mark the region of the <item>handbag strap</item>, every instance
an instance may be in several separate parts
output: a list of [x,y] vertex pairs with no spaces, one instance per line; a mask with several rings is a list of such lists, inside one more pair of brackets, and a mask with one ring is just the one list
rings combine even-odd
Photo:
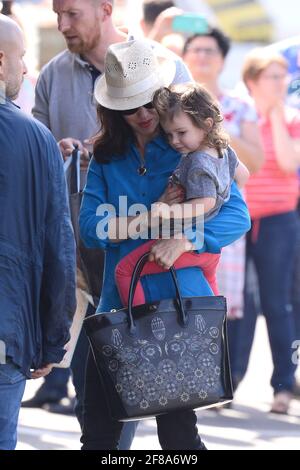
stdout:
[[79,192],[80,190],[80,153],[77,146],[76,145],[71,155],[71,163],[70,184],[70,194],[75,194]]
[[[148,260],[150,252],[146,252],[148,253],[143,254],[137,262],[132,275],[129,293],[128,306],[128,312],[130,332],[134,335],[136,328],[132,313],[134,294],[143,269]],[[184,327],[186,325],[188,320],[187,315],[184,308],[183,300],[180,293],[178,282],[175,270],[172,266],[169,270],[172,276],[173,281],[175,286],[176,294],[176,299],[179,310],[180,319]]]

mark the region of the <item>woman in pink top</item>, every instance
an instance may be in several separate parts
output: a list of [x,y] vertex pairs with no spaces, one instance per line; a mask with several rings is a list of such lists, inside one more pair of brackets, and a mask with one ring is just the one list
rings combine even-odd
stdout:
[[[183,51],[183,59],[190,70],[195,81],[203,85],[219,102],[224,119],[224,127],[230,138],[230,143],[240,159],[246,166],[251,173],[258,171],[263,162],[263,153],[257,121],[257,115],[253,106],[237,94],[221,88],[219,82],[231,44],[230,39],[218,28],[210,27],[207,31],[193,35],[186,40]],[[241,318],[243,311],[243,299],[245,264],[245,237],[223,249],[217,275],[219,292],[227,298],[228,315],[231,320]],[[235,360],[235,342],[237,321],[229,321],[228,330],[232,362]]]
[[[283,57],[262,49],[255,49],[247,56],[243,70],[243,78],[254,101],[260,118],[260,128],[264,150],[265,160],[260,172],[251,176],[246,188],[247,200],[252,220],[252,229],[247,238],[247,263],[253,261],[257,271],[262,311],[266,319],[274,367],[271,383],[274,390],[274,400],[271,412],[287,414],[295,381],[295,365],[292,360],[292,345],[295,338],[295,328],[291,303],[292,280],[299,222],[296,210],[299,192],[297,171],[300,166],[300,115],[297,110],[284,106],[288,84],[287,63]],[[249,355],[253,338],[256,313],[246,297],[244,325],[240,334],[240,363]],[[247,359],[243,365],[246,368]],[[246,370],[240,370],[242,375]]]
[[[252,174],[258,171],[263,163],[264,158],[259,129],[257,123],[257,114],[253,105],[237,93],[222,89],[220,85],[220,76],[224,68],[226,59],[230,50],[231,40],[219,29],[211,26],[207,31],[193,35],[186,40],[183,51],[183,60],[189,68],[195,81],[203,85],[219,102],[224,119],[224,127],[230,138],[230,143],[240,159]],[[227,298],[228,316],[231,321],[228,322],[228,335],[232,370],[235,371],[235,364],[238,359],[237,349],[240,323],[240,319],[243,315],[244,307],[245,263],[246,241],[244,237],[223,249],[217,272],[218,291]],[[233,376],[233,384],[235,389],[240,378]]]

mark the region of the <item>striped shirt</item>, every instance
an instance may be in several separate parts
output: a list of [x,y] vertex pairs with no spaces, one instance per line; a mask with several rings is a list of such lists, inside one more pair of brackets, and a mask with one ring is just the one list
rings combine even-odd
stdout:
[[[251,176],[247,185],[246,190],[247,202],[250,213],[252,219],[256,219],[269,216],[285,213],[296,209],[299,195],[299,181],[296,173],[288,173],[282,170],[277,161],[272,132],[271,121],[262,119],[259,124],[261,133],[265,159],[264,165],[258,173]],[[296,109],[286,108],[286,125],[290,136],[295,139],[300,139],[300,113]]]

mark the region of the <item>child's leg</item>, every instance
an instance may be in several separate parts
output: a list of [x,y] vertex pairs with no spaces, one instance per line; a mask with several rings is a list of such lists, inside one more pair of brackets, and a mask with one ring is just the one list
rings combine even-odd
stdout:
[[[132,275],[137,262],[142,255],[151,250],[151,247],[155,244],[157,240],[150,240],[131,252],[120,261],[116,267],[115,273],[115,277],[121,300],[124,306],[128,306],[128,297]],[[139,281],[136,288],[133,303],[134,306],[144,304],[145,302],[145,296],[141,282]],[[161,267],[154,262],[147,262],[141,274],[153,274],[160,273],[164,271]]]
[[[151,248],[156,242],[156,240],[150,240],[133,251],[123,258],[118,264],[115,271],[116,282],[122,303],[124,306],[128,306],[128,298],[132,274],[137,262],[142,255],[151,250]],[[190,253],[183,253],[174,264],[175,269],[178,269],[190,267],[199,267],[203,272],[215,295],[218,295],[218,291],[216,277],[216,269],[220,258],[220,254],[213,254],[207,253],[197,254],[192,252]],[[141,275],[157,274],[166,271],[154,262],[148,262],[144,267]],[[138,281],[133,301],[133,306],[144,304],[145,302],[145,296],[141,282]]]
[[218,295],[219,293],[217,285],[216,271],[220,258],[220,254],[216,254],[206,253],[199,254],[192,252],[182,254],[174,264],[175,269],[180,269],[188,267],[199,267],[202,271],[210,286],[213,291],[214,295]]
[[[201,261],[202,268],[204,275],[205,276],[213,291],[214,295],[219,295],[219,291],[217,283],[217,278],[216,274],[218,265],[220,260],[221,254],[220,254],[203,253],[203,257]],[[195,256],[199,256],[196,253]]]

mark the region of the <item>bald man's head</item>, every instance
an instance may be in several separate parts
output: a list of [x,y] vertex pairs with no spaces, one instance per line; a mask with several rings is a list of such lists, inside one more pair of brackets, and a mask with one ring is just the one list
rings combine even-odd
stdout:
[[0,14],[0,75],[1,89],[5,90],[5,95],[10,99],[16,99],[17,96],[21,87],[24,75],[27,71],[23,59],[25,52],[23,34],[17,23],[4,15]]

